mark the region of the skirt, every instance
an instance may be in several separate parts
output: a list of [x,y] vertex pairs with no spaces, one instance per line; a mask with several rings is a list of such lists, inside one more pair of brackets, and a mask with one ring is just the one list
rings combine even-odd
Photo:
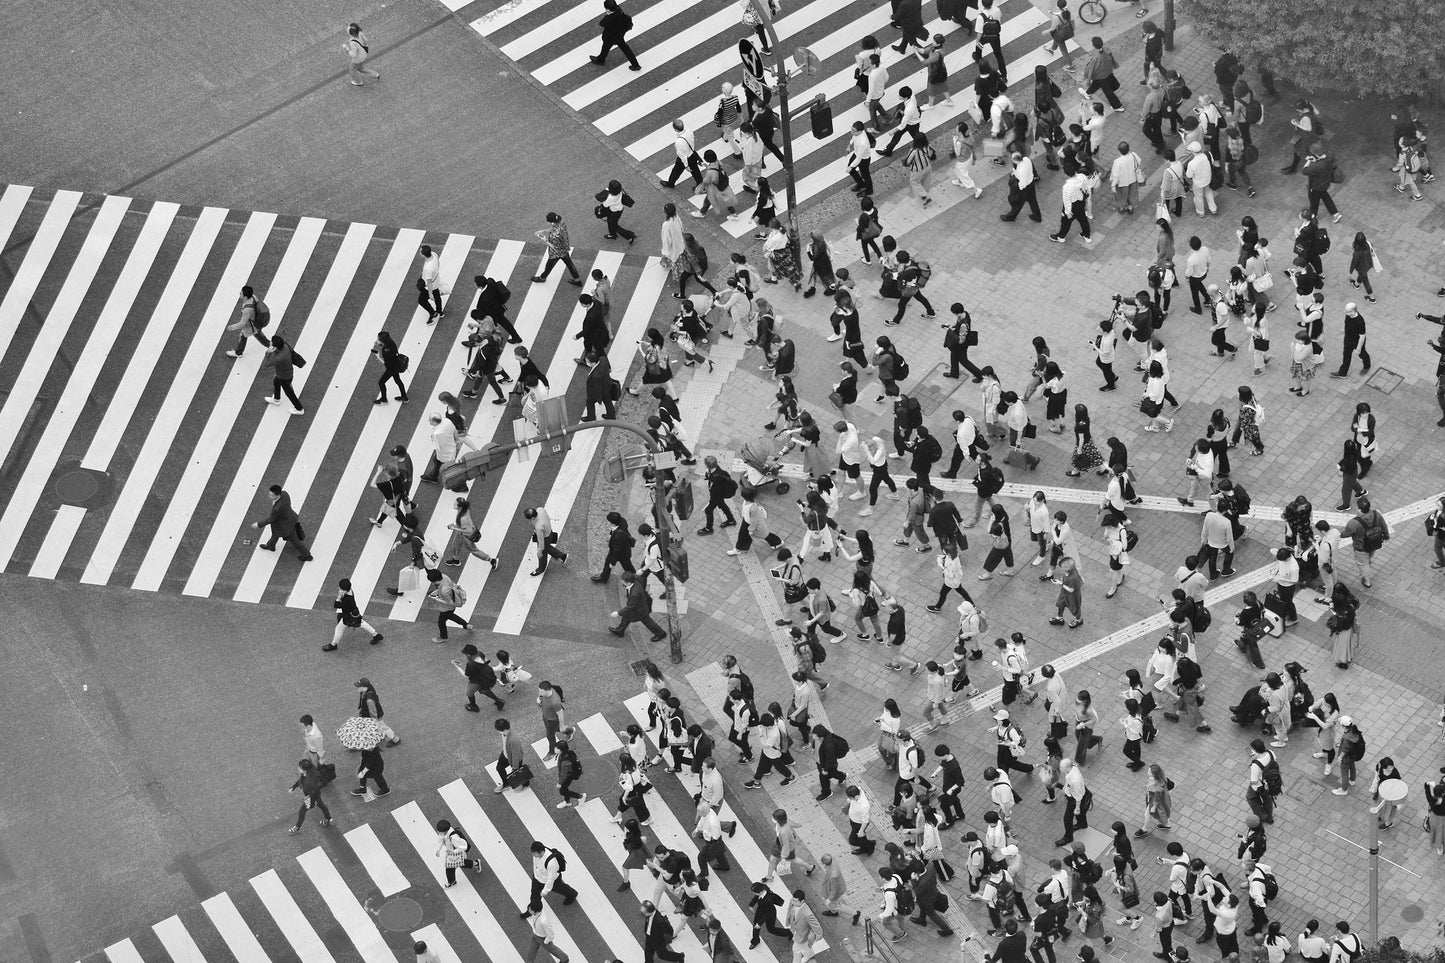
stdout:
[[1067,404],[1067,389],[1047,396],[1045,417],[1049,420],[1056,420],[1064,418]]
[[1093,469],[1103,464],[1102,455],[1092,441],[1086,441],[1080,451],[1073,455],[1071,464],[1075,470],[1082,471]]
[[1359,641],[1359,626],[1358,618],[1348,631],[1343,631],[1334,635],[1332,639],[1332,658],[1337,665],[1350,665],[1353,661],[1354,654]]
[[830,475],[832,471],[832,466],[827,455],[820,445],[808,445],[803,451],[803,465],[808,474],[815,478],[819,478]]
[[1428,818],[1432,846],[1438,849],[1445,846],[1445,815],[1439,815],[1431,814]]

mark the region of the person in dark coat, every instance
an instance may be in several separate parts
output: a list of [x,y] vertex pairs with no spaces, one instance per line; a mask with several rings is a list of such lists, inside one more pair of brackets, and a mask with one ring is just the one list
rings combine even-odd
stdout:
[[904,54],[910,43],[919,46],[929,38],[922,19],[921,0],[898,0],[894,10],[894,21],[902,30],[902,39],[899,44],[892,46],[896,53]]
[[939,894],[936,861],[928,859],[911,883],[915,899],[916,915],[909,920],[917,925],[923,925],[930,921],[939,927],[938,932],[940,936],[950,936],[953,932],[938,911]]
[[295,825],[288,829],[288,833],[293,835],[298,833],[309,809],[318,807],[322,813],[321,826],[329,826],[333,820],[321,794],[325,782],[310,759],[306,758],[298,762],[299,777],[290,788],[290,793],[300,789],[303,796]]
[[652,599],[648,594],[642,581],[637,578],[634,572],[626,572],[621,576],[627,598],[625,604],[617,613],[620,620],[619,625],[607,628],[610,633],[622,638],[631,622],[638,622],[653,632],[652,641],[656,642],[667,638],[667,632],[652,618]]
[[1004,923],[1004,936],[999,942],[993,954],[985,958],[992,963],[1027,963],[1028,958],[1027,948],[1028,942],[1026,935],[1020,931],[1018,920],[1010,918]]
[[636,572],[631,556],[635,541],[629,530],[625,518],[618,512],[612,511],[606,516],[611,528],[608,539],[608,551],[601,574],[592,576],[592,582],[604,583],[608,581],[613,566],[617,565],[627,572]]
[[644,963],[652,963],[656,960],[661,960],[667,963],[683,963],[684,954],[670,947],[675,935],[671,923],[663,913],[659,912],[651,901],[643,901],[641,908],[643,919],[643,937]]
[[693,774],[700,775],[703,769],[703,762],[707,759],[712,757],[715,747],[715,741],[703,729],[700,724],[694,723],[687,727],[687,752],[690,759],[689,768]]
[[816,759],[820,782],[820,792],[815,798],[820,801],[832,795],[832,781],[846,782],[847,776],[839,768],[839,737],[821,724],[815,724],[811,729],[813,744],[816,750]]
[[522,339],[506,316],[506,304],[510,297],[510,292],[503,282],[480,275],[476,275],[473,280],[477,288],[476,302],[470,315],[475,321],[490,317],[496,325],[508,333],[509,344],[522,344]]
[[597,420],[595,410],[597,404],[601,403],[604,407],[604,418],[610,420],[616,417],[615,401],[613,397],[613,391],[610,360],[603,354],[589,351],[583,360],[590,366],[586,379],[586,409],[581,421],[586,422]]
[[791,940],[792,932],[778,924],[778,909],[784,906],[784,900],[765,883],[759,881],[751,884],[752,895],[748,906],[753,909],[752,926],[752,936],[748,949],[754,949],[759,946],[762,931],[765,927],[769,934]]
[[622,52],[628,60],[631,70],[639,72],[642,68],[633,51],[625,38],[627,33],[633,29],[633,20],[628,14],[620,10],[617,0],[604,0],[605,13],[599,22],[601,33],[602,46],[599,54],[589,58],[595,65],[604,66],[611,50],[614,46]]
[[356,796],[367,796],[367,780],[374,781],[376,786],[374,796],[379,797],[389,794],[389,787],[383,775],[385,765],[380,745],[361,750],[358,772],[358,786],[350,792]]
[[270,345],[267,349],[263,366],[274,368],[272,393],[262,398],[269,404],[279,405],[283,390],[293,407],[292,414],[305,414],[305,409],[301,404],[292,387],[296,355],[289,343],[279,336],[272,336]]
[[941,444],[931,435],[926,427],[920,425],[915,430],[915,437],[911,447],[912,455],[910,466],[920,487],[925,489],[931,486],[929,475],[934,465],[941,459],[943,454]]
[[607,312],[607,305],[597,301],[589,294],[582,294],[579,298],[579,302],[584,308],[585,312],[580,331],[576,337],[583,341],[584,355],[575,360],[579,365],[588,364],[587,355],[604,356],[612,336],[606,320]]
[[271,539],[259,546],[263,550],[274,551],[277,538],[283,538],[290,544],[294,544],[300,554],[300,561],[305,562],[312,560],[297,513],[292,508],[289,495],[278,485],[274,484],[269,487],[269,495],[272,505],[270,513],[266,518],[255,523],[253,527],[259,530],[269,526],[271,530]]

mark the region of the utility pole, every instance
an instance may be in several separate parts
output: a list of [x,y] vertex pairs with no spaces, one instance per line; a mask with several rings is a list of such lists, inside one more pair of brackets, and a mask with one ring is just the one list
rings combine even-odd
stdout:
[[801,242],[797,220],[797,199],[793,166],[793,144],[788,96],[788,73],[782,48],[765,0],[747,0],[769,39],[777,80],[781,132],[784,140],[783,151],[787,177],[785,190],[787,223],[791,239],[801,247]]
[[[563,425],[566,413],[556,409],[545,414],[562,414],[562,419],[538,417],[538,434],[501,445],[491,444],[476,452],[471,452],[440,470],[441,487],[463,493],[471,480],[483,477],[491,471],[504,468],[509,461],[512,452],[534,445],[543,446],[543,455],[559,455],[570,448],[567,438],[581,431],[611,428],[631,432],[643,441],[648,465],[654,469],[670,467],[658,464],[661,453],[648,433],[634,424],[618,420],[604,419]],[[670,660],[674,663],[682,662],[681,630],[676,598],[670,516],[667,509],[668,490],[654,476],[652,509],[659,550],[663,563],[662,579],[666,594]],[[558,403],[564,399],[547,399]]]

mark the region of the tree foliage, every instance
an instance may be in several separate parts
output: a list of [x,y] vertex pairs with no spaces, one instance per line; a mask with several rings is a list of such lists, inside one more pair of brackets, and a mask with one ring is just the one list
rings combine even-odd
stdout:
[[1363,97],[1396,97],[1439,93],[1445,74],[1445,18],[1441,0],[1180,0],[1182,11],[1220,44],[1233,51],[1248,70],[1266,66],[1281,79],[1306,89],[1335,90]]
[[1377,946],[1366,946],[1357,963],[1445,963],[1445,949],[1435,946],[1422,953],[1402,948],[1398,939],[1391,937],[1384,937]]

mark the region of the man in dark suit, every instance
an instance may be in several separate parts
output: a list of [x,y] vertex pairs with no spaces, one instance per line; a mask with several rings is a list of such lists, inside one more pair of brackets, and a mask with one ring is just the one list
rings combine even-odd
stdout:
[[820,782],[820,792],[815,798],[820,801],[832,795],[832,784],[834,780],[843,783],[847,781],[847,776],[838,768],[839,756],[838,751],[840,747],[837,736],[821,724],[816,724],[811,728],[812,741],[816,751],[817,766]]
[[737,482],[728,472],[719,466],[716,457],[709,455],[704,458],[705,470],[704,478],[708,488],[709,500],[704,510],[705,526],[696,532],[700,535],[710,535],[714,530],[714,513],[720,510],[724,516],[722,527],[726,528],[736,524],[736,520],[727,500],[737,493]]
[[986,963],[1028,963],[1027,938],[1020,930],[1018,920],[1010,918],[1004,925],[1004,936],[999,942],[993,954],[985,957]]
[[595,64],[601,66],[605,65],[611,49],[615,46],[627,57],[631,70],[639,72],[642,68],[624,36],[634,27],[632,18],[620,9],[616,0],[605,0],[603,5],[607,12],[600,20],[602,46],[599,55],[588,58]]
[[704,944],[713,963],[735,963],[737,958],[735,948],[718,919],[715,918],[709,921]]
[[694,723],[687,728],[688,738],[688,746],[687,750],[690,757],[689,770],[696,775],[700,775],[703,768],[703,761],[713,756],[715,741],[705,732],[700,724]]
[[269,495],[272,507],[270,513],[265,519],[254,523],[254,528],[259,530],[269,526],[271,530],[270,540],[258,546],[263,550],[274,551],[277,538],[283,538],[290,544],[294,544],[300,554],[300,561],[305,562],[312,560],[297,513],[292,509],[290,497],[279,485],[274,484],[269,487]]
[[604,354],[590,351],[584,357],[584,362],[590,366],[586,379],[586,409],[581,421],[588,422],[596,420],[595,408],[598,403],[604,404],[604,419],[614,419],[616,415],[615,405],[612,393],[612,382],[610,362]]
[[606,320],[608,308],[606,304],[596,300],[589,294],[582,294],[579,298],[579,302],[584,308],[585,312],[580,331],[575,337],[582,340],[584,352],[582,357],[575,359],[578,365],[588,364],[588,356],[604,357],[612,336]]
[[620,621],[617,627],[609,627],[608,631],[615,636],[623,637],[629,625],[634,622],[639,622],[653,632],[652,641],[656,642],[667,638],[667,632],[651,617],[652,599],[647,593],[642,581],[637,578],[634,572],[626,572],[621,576],[626,595],[626,602],[618,613]]
[[672,949],[670,944],[674,938],[674,931],[672,925],[663,914],[659,913],[652,901],[643,901],[641,908],[643,919],[643,935],[644,963],[652,963],[656,960],[662,960],[668,963],[681,963],[684,959],[683,953]]
[[516,344],[522,343],[522,339],[506,316],[505,304],[511,295],[504,283],[478,274],[474,279],[477,289],[476,303],[470,315],[475,321],[490,317],[497,326],[508,332],[509,343]]
[[608,551],[601,574],[592,576],[592,582],[604,583],[609,580],[613,565],[620,566],[625,572],[635,572],[635,567],[631,557],[635,541],[628,529],[625,518],[618,512],[612,511],[606,516],[611,528],[608,539]]

